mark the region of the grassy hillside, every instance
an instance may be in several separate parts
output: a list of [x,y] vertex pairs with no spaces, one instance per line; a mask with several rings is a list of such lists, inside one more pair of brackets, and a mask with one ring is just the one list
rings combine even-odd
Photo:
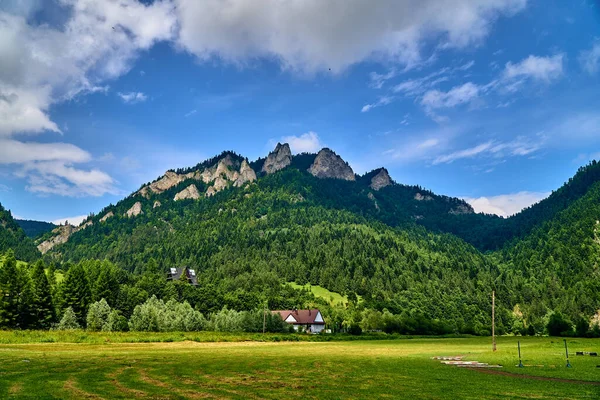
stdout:
[[338,305],[346,305],[348,302],[348,297],[335,292],[330,291],[325,288],[318,285],[312,285],[309,283],[302,285],[296,284],[294,281],[288,284],[297,289],[302,289],[310,291],[315,297],[320,298],[324,300],[333,306]]

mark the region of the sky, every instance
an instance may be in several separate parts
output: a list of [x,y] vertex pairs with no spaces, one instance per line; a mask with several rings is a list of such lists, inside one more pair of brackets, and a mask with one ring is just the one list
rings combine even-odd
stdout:
[[579,167],[600,156],[600,3],[594,0],[220,0],[3,0],[0,4],[0,203],[22,219],[75,222],[116,202],[169,169],[190,166],[230,149],[252,160],[267,155],[277,142],[289,142],[294,153],[331,147],[360,174],[385,166],[394,180],[404,184],[416,184],[440,194],[465,198],[477,211],[509,216],[547,196],[571,177]]

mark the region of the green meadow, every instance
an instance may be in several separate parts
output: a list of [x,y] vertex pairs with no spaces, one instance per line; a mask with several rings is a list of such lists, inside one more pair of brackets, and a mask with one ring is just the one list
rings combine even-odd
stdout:
[[[28,336],[32,343],[25,343],[11,332],[2,332],[0,348],[0,398],[25,398],[108,399],[131,398],[176,399],[214,398],[321,399],[356,398],[493,399],[534,398],[599,399],[600,395],[600,357],[574,356],[576,351],[600,351],[600,339],[568,339],[572,368],[566,368],[563,340],[558,338],[526,338],[502,337],[498,339],[498,352],[491,352],[490,338],[425,338],[386,340],[267,342],[251,341],[245,336],[228,335],[228,341],[215,341],[217,334],[204,333],[193,340],[176,341],[177,335],[153,334],[147,337],[148,343],[127,343],[127,334],[86,336],[86,332],[70,334],[80,336],[81,343],[72,343],[77,337],[66,334],[52,338],[53,343],[43,343],[43,333]],[[504,365],[502,369],[482,370],[444,365],[430,357],[463,355],[465,359]],[[517,368],[517,340],[521,340],[524,368]]]

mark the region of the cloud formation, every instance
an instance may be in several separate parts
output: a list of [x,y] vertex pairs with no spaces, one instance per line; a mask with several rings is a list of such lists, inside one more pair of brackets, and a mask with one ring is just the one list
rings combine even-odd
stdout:
[[493,196],[474,198],[462,198],[469,203],[477,213],[495,214],[504,217],[508,217],[515,214],[528,207],[544,199],[551,194],[548,192],[532,192],[525,191],[516,193]]
[[132,92],[124,93],[118,92],[117,94],[125,104],[134,104],[146,101],[147,97],[144,93],[140,92]]
[[454,0],[449,8],[447,0],[381,0],[376,4],[361,0],[310,0],[285,2],[268,0],[230,0],[226,2],[218,0],[176,0],[180,28],[177,44],[201,60],[216,58],[230,62],[243,64],[258,58],[266,58],[278,61],[284,68],[309,73],[324,71],[340,72],[350,65],[369,59],[387,60],[407,66],[421,62],[421,48],[428,39],[438,38],[444,47],[463,47],[480,43],[487,36],[494,21],[500,16],[515,14],[526,6],[527,0]]
[[600,63],[600,41],[596,41],[593,45],[591,49],[587,50],[581,52],[578,59],[582,68],[590,75],[595,75],[599,71]]
[[284,143],[288,143],[292,152],[296,154],[305,152],[309,152],[313,153],[319,151],[323,146],[317,133],[311,131],[298,136],[290,136],[282,137],[281,140]]

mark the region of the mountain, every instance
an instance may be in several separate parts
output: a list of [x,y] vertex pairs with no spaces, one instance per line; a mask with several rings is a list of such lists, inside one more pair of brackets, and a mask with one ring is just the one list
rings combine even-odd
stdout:
[[6,210],[0,203],[0,254],[10,249],[13,250],[16,258],[26,261],[30,261],[39,258],[40,254],[36,248],[32,240],[28,238],[23,230],[13,218],[10,211]]
[[58,226],[54,224],[49,222],[42,221],[26,220],[14,219],[17,223],[23,230],[27,236],[34,239],[46,233],[51,231]]
[[89,259],[108,259],[128,271],[139,274],[156,261],[163,270],[174,265],[190,265],[196,269],[199,281],[226,294],[222,301],[230,307],[260,306],[261,294],[284,282],[309,283],[340,293],[361,295],[367,307],[441,321],[451,331],[486,333],[489,325],[489,293],[497,291],[497,320],[500,331],[519,332],[534,325],[540,333],[550,311],[562,311],[572,319],[592,316],[600,306],[598,260],[600,251],[597,227],[600,214],[600,164],[591,163],[545,200],[508,219],[476,213],[461,199],[438,195],[420,187],[397,184],[383,167],[359,176],[330,148],[315,154],[291,155],[288,144],[280,144],[266,157],[252,162],[233,152],[225,152],[194,167],[170,171],[114,205],[89,218],[78,227],[62,226],[38,242],[38,249],[59,261],[77,262]]

